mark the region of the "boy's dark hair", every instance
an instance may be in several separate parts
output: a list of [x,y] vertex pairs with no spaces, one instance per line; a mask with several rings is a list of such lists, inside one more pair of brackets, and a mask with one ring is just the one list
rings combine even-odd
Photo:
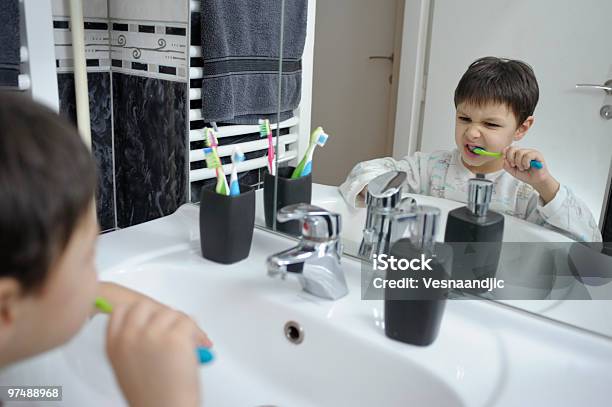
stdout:
[[53,263],[64,250],[79,221],[89,208],[93,197],[96,183],[95,164],[89,151],[73,126],[52,111],[20,95],[0,91],[0,278],[13,277],[19,282],[24,293],[35,291],[42,286]]
[[530,116],[533,115],[539,96],[539,87],[533,69],[527,64],[521,61],[494,57],[483,57],[473,62],[468,68],[460,80],[455,91],[454,99],[455,107],[464,101],[479,106],[492,102],[506,104],[515,115],[519,126]]

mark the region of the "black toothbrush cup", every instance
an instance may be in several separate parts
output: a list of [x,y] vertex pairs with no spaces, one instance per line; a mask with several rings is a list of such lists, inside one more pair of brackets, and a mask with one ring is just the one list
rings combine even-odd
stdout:
[[214,187],[202,188],[199,219],[200,225],[200,237],[202,256],[207,259],[224,264],[231,264],[244,259],[249,255],[253,236],[255,213],[255,192],[250,186],[240,185],[241,194],[234,196],[221,195],[215,192]]
[[[291,177],[295,167],[278,167],[278,177],[272,175],[267,171],[264,176],[264,209],[266,225],[269,229],[273,227],[274,211],[274,196],[275,180],[278,178],[278,183],[276,198],[276,211],[286,206],[301,203],[311,204],[312,188],[312,178],[311,174],[293,179]],[[301,230],[300,221],[296,220],[282,223],[276,222],[276,230],[297,237],[301,236]]]

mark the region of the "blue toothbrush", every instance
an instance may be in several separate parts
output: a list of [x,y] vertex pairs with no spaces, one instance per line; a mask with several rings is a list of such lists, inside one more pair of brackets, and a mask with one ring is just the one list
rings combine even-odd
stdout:
[[[208,348],[204,347],[196,347],[196,353],[198,357],[200,364],[205,364],[211,362],[213,359],[213,354]],[[106,299],[98,296],[95,300],[95,305],[98,310],[104,313],[109,314],[113,312],[113,307]]]
[[238,146],[235,146],[234,151],[231,157],[232,165],[230,181],[229,187],[230,191],[229,196],[235,196],[240,195],[240,189],[237,176],[237,164],[245,160],[245,155]]
[[[500,153],[490,152],[482,148],[478,147],[473,149],[473,151],[475,154],[492,157],[496,157],[498,158],[502,156],[502,154]],[[537,169],[541,169],[543,168],[543,164],[538,160],[531,160],[529,165],[533,168]]]

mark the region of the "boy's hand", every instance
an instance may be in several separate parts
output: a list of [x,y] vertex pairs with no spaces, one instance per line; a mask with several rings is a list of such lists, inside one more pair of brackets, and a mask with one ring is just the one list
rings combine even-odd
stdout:
[[[126,287],[112,282],[99,281],[96,294],[97,297],[101,297],[107,300],[115,306],[120,305],[128,306],[142,301],[150,301],[160,305],[162,305],[150,297]],[[101,312],[92,303],[92,316]]]
[[135,407],[198,406],[200,402],[200,392],[198,368],[199,364],[196,354],[196,346],[211,346],[210,342],[194,322],[184,314],[173,310],[151,301],[144,301],[129,305],[117,305],[111,315],[107,330],[106,350],[116,375],[117,380],[130,406]]
[[[542,155],[539,151],[532,149],[527,149],[508,146],[502,151],[503,157],[503,168],[516,178],[532,186],[540,195],[545,204],[551,201],[555,197],[560,185],[552,176],[549,171]],[[542,169],[531,168],[531,160],[540,161],[543,165]]]
[[[121,285],[110,282],[98,281],[97,295],[109,301],[116,308],[117,306],[130,307],[143,302],[148,302],[156,306],[175,312],[174,310],[146,295]],[[201,346],[212,347],[213,345],[207,334],[196,325],[198,341],[200,342]],[[92,313],[94,315],[100,313],[100,312],[94,305]]]
[[367,200],[367,186],[365,186],[359,193],[356,198],[356,207],[365,207],[365,204]]

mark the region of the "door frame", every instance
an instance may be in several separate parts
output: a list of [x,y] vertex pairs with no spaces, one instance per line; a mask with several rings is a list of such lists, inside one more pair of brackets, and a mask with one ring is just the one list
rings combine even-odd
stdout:
[[[403,27],[400,32],[401,46],[397,66],[397,73],[394,65],[394,78],[398,78],[394,91],[396,98],[395,109],[391,109],[393,116],[393,157],[399,159],[416,152],[419,146],[420,132],[427,80],[427,67],[429,52],[430,25],[433,9],[433,0],[412,0],[404,2],[403,14],[398,13],[403,18],[403,24],[396,24]],[[398,43],[396,39],[396,49]]]
[[599,228],[603,235],[604,233],[603,239],[605,243],[607,237],[604,232],[607,225],[612,223],[612,205],[611,201],[612,187],[612,157],[610,163],[610,167],[606,186],[604,194],[604,200],[599,220]]

